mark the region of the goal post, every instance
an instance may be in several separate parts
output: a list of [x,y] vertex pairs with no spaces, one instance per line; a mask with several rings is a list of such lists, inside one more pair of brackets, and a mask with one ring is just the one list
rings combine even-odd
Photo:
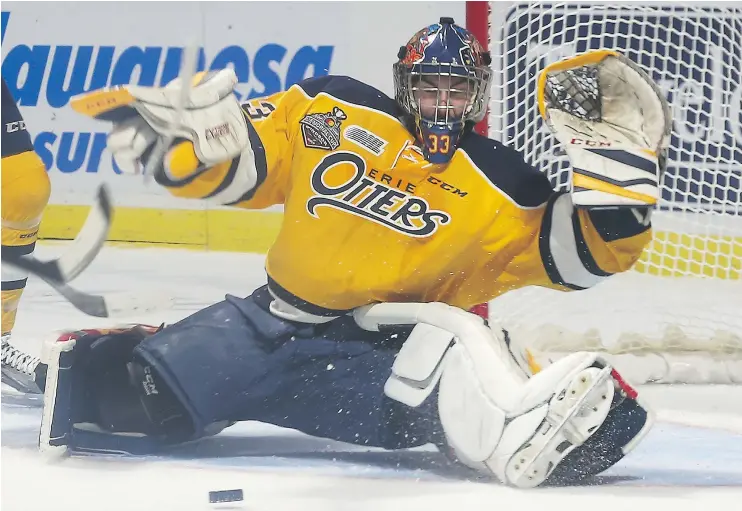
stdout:
[[509,330],[513,341],[544,360],[575,350],[598,350],[620,358],[619,369],[643,382],[742,383],[742,7],[739,2],[671,3],[467,2],[467,25],[492,54],[494,75],[488,117],[477,129],[521,152],[529,163],[546,174],[556,190],[569,189],[569,161],[542,121],[536,105],[536,77],[545,66],[562,58],[598,49],[617,49],[649,73],[669,98],[673,119],[668,165],[661,189],[661,198],[653,214],[654,240],[631,271],[613,277],[591,289],[567,294],[536,287],[510,292],[488,303],[488,317]]

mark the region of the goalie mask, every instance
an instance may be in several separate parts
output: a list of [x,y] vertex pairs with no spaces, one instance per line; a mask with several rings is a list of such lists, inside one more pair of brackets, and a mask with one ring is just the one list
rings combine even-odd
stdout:
[[416,33],[405,46],[401,47],[398,56],[399,60],[394,66],[395,99],[414,123],[414,131],[426,159],[432,163],[445,163],[450,160],[462,135],[485,116],[489,98],[492,73],[488,66],[491,62],[490,56],[470,32],[454,23],[453,18],[440,18],[440,23],[431,25]]

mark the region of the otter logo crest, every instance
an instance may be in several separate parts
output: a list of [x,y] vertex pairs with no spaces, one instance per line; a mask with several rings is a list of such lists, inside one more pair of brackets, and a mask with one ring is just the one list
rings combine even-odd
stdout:
[[[426,200],[408,194],[381,183],[376,182],[366,177],[366,161],[353,152],[342,151],[329,154],[321,160],[311,173],[311,187],[316,194],[309,199],[306,204],[307,212],[316,218],[320,218],[317,209],[322,206],[331,207],[367,219],[408,236],[417,237],[428,237],[436,231],[438,227],[449,223],[451,219],[450,215],[443,211],[431,209]],[[355,166],[355,174],[344,182],[336,185],[328,185],[324,178],[327,172],[334,167],[342,164]]]

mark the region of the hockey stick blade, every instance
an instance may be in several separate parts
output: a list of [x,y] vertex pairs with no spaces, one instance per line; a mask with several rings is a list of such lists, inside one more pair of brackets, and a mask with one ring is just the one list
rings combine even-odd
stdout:
[[88,267],[99,253],[107,238],[112,223],[113,211],[110,193],[105,185],[100,185],[97,198],[80,232],[71,245],[59,258],[48,261],[41,261],[33,257],[26,256],[19,258],[2,258],[3,263],[21,269],[41,279],[61,295],[76,308],[87,315],[105,318],[151,311],[169,306],[173,302],[166,296],[134,296],[126,293],[115,295],[98,295],[86,293],[73,288],[68,284]]
[[129,293],[99,295],[82,292],[66,284],[53,281],[44,280],[77,309],[87,315],[95,317],[108,318],[150,312],[162,309],[172,305],[172,300],[164,295],[136,295]]
[[93,317],[108,318],[155,311],[172,306],[173,300],[164,294],[150,294],[146,295],[125,293],[100,295],[82,292],[64,283],[48,277],[42,273],[35,274],[66,299],[74,307],[85,314]]
[[60,257],[49,261],[40,261],[34,257],[24,256],[17,258],[6,258],[3,253],[2,261],[41,278],[47,282],[67,283],[75,278],[90,265],[100,251],[107,238],[112,220],[112,205],[109,192],[105,185],[101,185],[98,190],[97,198],[80,232],[73,242],[71,247],[67,248]]

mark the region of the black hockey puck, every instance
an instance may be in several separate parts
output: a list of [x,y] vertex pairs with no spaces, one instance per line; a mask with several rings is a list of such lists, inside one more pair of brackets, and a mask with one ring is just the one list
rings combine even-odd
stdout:
[[242,489],[236,489],[232,490],[227,490],[209,491],[209,502],[213,504],[217,503],[232,502],[243,501],[244,498]]

